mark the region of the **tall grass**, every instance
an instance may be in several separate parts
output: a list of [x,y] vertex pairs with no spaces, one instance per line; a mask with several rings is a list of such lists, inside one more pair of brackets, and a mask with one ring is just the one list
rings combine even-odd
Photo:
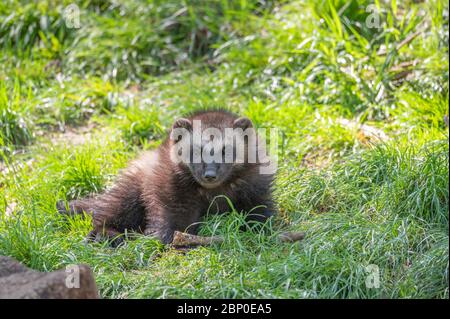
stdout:
[[32,92],[22,93],[23,88],[17,80],[14,84],[13,88],[9,88],[2,82],[0,82],[0,136],[1,146],[4,151],[11,148],[21,147],[26,145],[33,139],[33,135],[30,122],[27,116],[27,112],[30,112],[30,104],[28,104],[32,98]]

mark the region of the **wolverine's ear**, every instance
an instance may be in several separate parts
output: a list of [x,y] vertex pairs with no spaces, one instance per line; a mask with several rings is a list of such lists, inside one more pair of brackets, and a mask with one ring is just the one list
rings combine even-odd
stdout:
[[176,120],[172,126],[171,135],[170,133],[170,138],[176,142],[179,142],[185,133],[187,133],[186,130],[190,132],[192,131],[192,122],[185,118],[180,118]]
[[245,117],[241,117],[237,119],[236,119],[233,124],[233,128],[240,128],[244,130],[245,130],[248,128],[253,127],[251,120]]
[[184,128],[190,131],[192,130],[192,125],[191,121],[185,118],[178,118],[174,123],[172,127],[172,129],[180,128]]

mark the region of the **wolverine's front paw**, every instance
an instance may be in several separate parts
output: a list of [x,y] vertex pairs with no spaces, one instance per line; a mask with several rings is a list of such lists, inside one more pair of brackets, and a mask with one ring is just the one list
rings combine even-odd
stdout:
[[274,215],[271,211],[267,210],[260,210],[262,211],[252,212],[246,215],[246,223],[239,228],[243,231],[251,230],[256,231],[260,231],[265,228],[264,227],[265,223]]
[[124,244],[125,240],[124,236],[118,232],[113,231],[109,231],[101,233],[99,233],[95,230],[92,230],[86,237],[85,241],[88,242],[99,242],[106,241],[112,246],[110,247],[116,248],[123,244]]
[[166,245],[171,243],[173,240],[174,231],[165,229],[165,230],[150,228],[148,228],[144,230],[144,235],[157,238],[162,243]]
[[56,204],[56,208],[59,213],[63,214],[67,214],[69,213],[66,206],[65,201],[61,200],[58,200]]

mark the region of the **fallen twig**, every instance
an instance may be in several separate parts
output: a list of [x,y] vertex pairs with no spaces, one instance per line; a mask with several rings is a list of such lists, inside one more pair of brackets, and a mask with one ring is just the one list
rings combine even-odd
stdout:
[[303,232],[282,232],[278,237],[278,239],[282,242],[286,242],[290,243],[302,240],[305,236],[305,233]]
[[[201,236],[175,231],[174,238],[171,245],[175,248],[183,250],[194,247],[199,246],[203,246],[220,243],[224,242],[224,238],[220,236],[215,236],[207,237]],[[283,232],[277,237],[279,241],[284,242],[290,242],[290,243],[302,240],[306,235],[302,232]]]
[[200,246],[209,245],[217,243],[221,243],[225,240],[220,236],[216,236],[208,237],[194,235],[181,232],[177,231],[175,231],[174,236],[174,238],[172,242],[172,246],[177,247],[185,247]]
[[[417,31],[411,34],[404,39],[400,42],[395,45],[395,50],[398,51],[403,47],[407,45],[411,42],[417,37],[428,29],[429,25],[424,25],[420,26],[419,24]],[[379,56],[384,56],[388,54],[389,52],[387,48],[386,47],[382,47],[377,51],[376,55]],[[369,60],[369,56],[367,56],[362,59],[362,61],[366,61]]]

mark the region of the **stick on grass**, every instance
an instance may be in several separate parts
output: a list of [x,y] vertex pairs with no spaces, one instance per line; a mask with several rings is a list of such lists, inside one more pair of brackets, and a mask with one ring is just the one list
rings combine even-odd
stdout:
[[221,243],[225,240],[222,237],[218,236],[207,237],[194,235],[181,232],[177,231],[175,231],[174,236],[174,238],[172,242],[172,246],[177,247],[189,247],[209,245],[216,243]]

